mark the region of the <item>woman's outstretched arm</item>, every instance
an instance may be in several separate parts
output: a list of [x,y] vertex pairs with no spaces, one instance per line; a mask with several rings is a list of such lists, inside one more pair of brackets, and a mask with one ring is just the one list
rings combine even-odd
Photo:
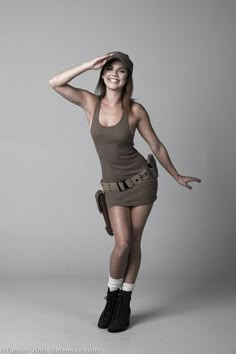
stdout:
[[155,156],[161,164],[174,179],[181,185],[189,189],[193,188],[187,183],[195,181],[199,183],[201,182],[201,179],[194,177],[187,176],[183,176],[178,173],[171,160],[167,150],[163,144],[158,138],[151,124],[150,119],[148,114],[142,105],[138,104],[136,109],[138,117],[139,117],[138,121],[137,128],[140,134],[149,145],[151,149]]

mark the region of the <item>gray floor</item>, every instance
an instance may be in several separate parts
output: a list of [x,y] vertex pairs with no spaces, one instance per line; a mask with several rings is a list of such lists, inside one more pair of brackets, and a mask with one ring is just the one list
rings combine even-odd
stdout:
[[116,334],[97,328],[98,317],[105,304],[104,298],[106,289],[104,279],[97,281],[85,279],[78,276],[73,277],[59,278],[53,277],[49,278],[7,279],[2,280],[0,294],[1,300],[0,353],[24,353],[28,352],[63,353],[125,353],[192,354],[236,354],[236,298],[235,293],[230,286],[218,284],[204,286],[200,285],[190,285],[187,281],[183,282],[166,280],[156,280],[153,286],[153,279],[139,279],[134,290],[131,305],[132,312],[130,329]]

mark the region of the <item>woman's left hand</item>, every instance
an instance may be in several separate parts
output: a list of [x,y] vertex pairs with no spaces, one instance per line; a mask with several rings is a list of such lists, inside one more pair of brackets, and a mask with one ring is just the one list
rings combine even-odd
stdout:
[[192,186],[188,185],[189,182],[196,182],[201,183],[201,179],[193,177],[185,176],[183,176],[179,175],[177,179],[177,182],[181,185],[189,189],[192,189]]

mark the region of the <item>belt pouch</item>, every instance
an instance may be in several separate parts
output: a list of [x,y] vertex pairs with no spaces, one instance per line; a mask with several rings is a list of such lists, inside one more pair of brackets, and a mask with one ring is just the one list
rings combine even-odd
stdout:
[[108,234],[111,236],[113,235],[113,231],[112,229],[110,220],[109,215],[105,198],[105,194],[102,190],[98,190],[95,194],[95,197],[98,209],[101,214],[102,212],[105,222],[105,228]]

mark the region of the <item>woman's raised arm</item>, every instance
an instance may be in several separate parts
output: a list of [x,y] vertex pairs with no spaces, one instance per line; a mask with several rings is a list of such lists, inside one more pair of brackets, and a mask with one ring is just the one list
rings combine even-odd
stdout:
[[66,70],[56,75],[49,80],[49,85],[57,92],[65,98],[71,102],[82,107],[86,111],[88,112],[90,105],[91,99],[94,99],[95,95],[91,92],[83,89],[74,87],[67,83],[77,76],[89,70],[93,70],[100,69],[113,54],[109,54],[104,56],[96,58],[90,61]]

